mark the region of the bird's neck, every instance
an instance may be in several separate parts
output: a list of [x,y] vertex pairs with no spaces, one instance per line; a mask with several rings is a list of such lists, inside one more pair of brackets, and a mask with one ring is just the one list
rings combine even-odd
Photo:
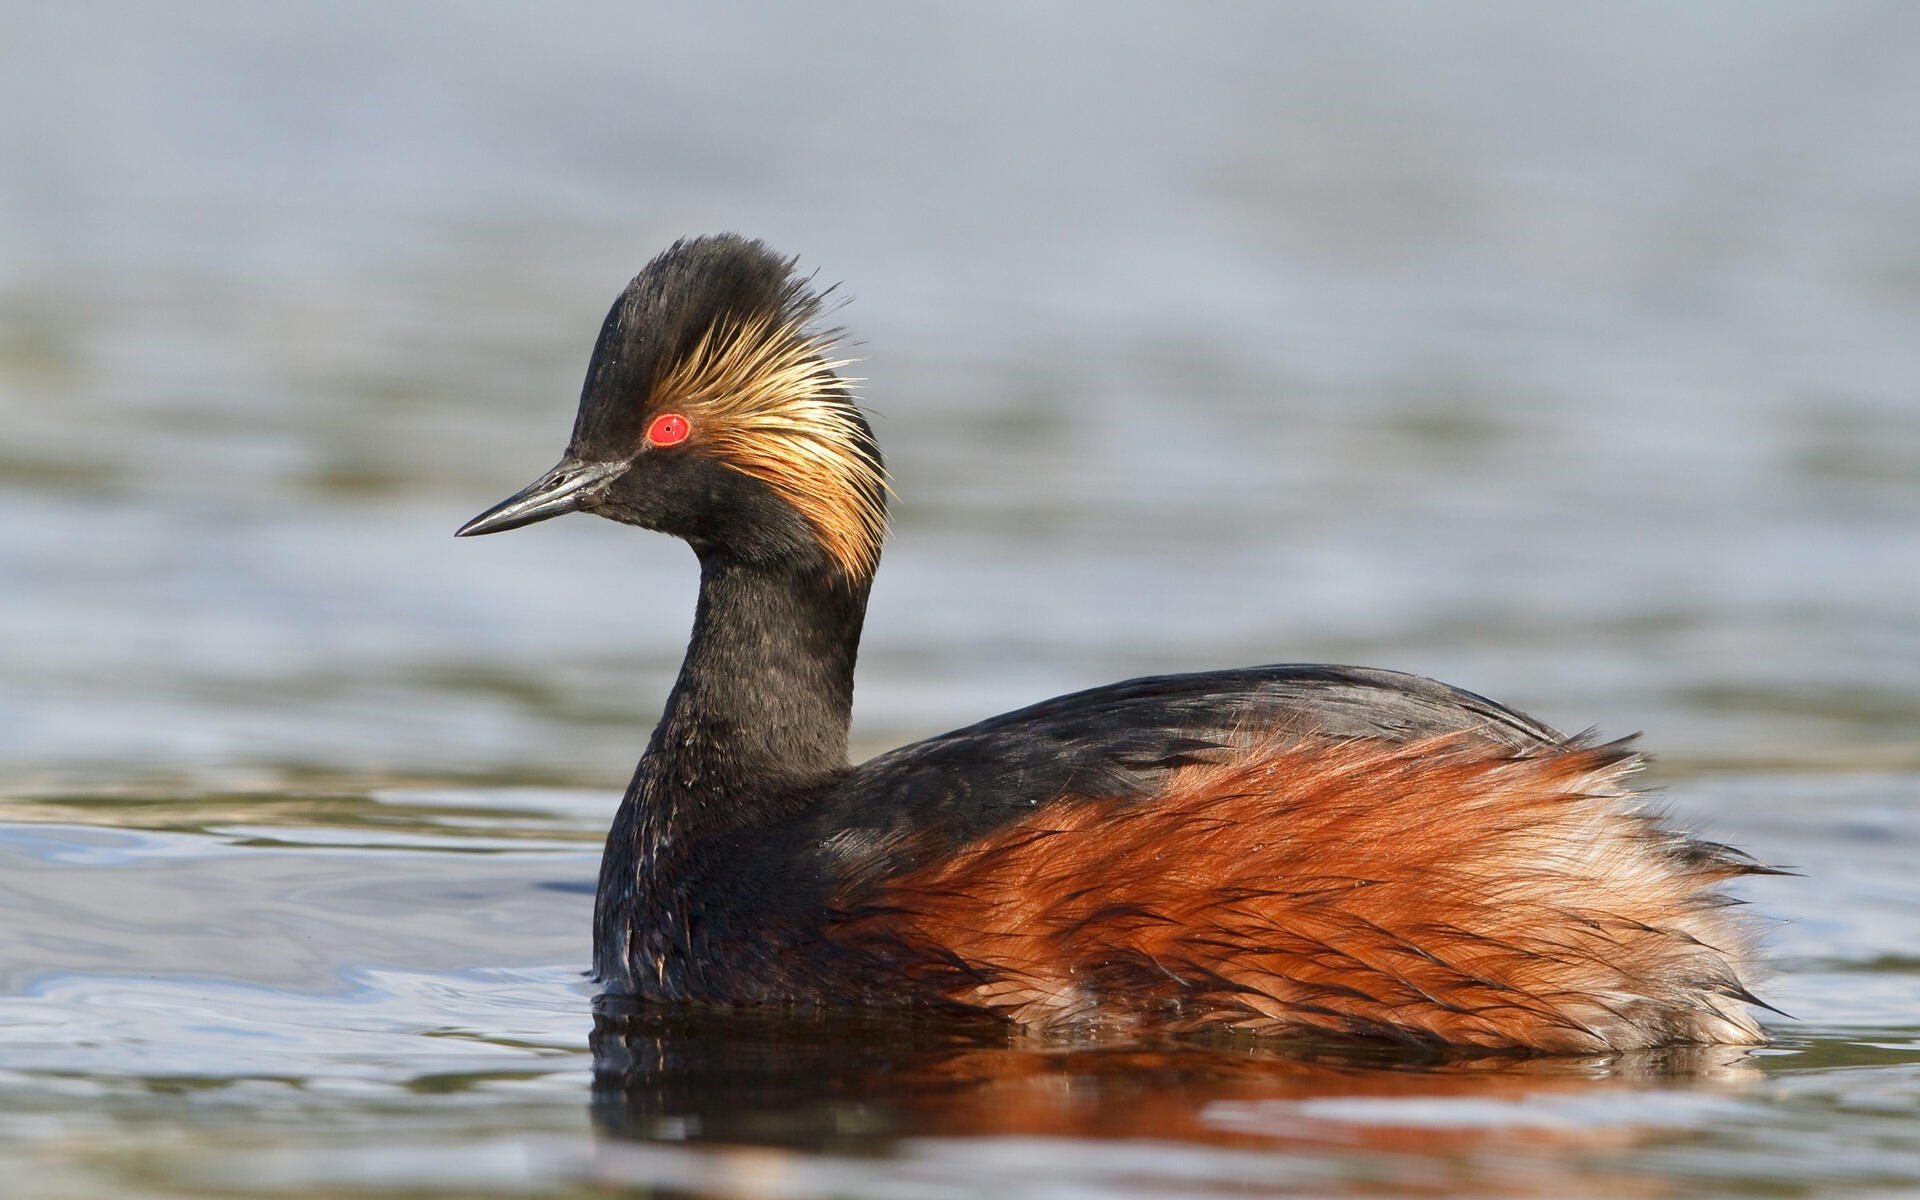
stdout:
[[845,768],[855,660],[870,582],[840,579],[823,570],[768,566],[705,555],[694,632],[677,683],[609,832],[596,903],[596,975],[609,984],[628,975],[635,963],[651,963],[652,982],[670,991],[684,971],[685,943],[703,874],[727,858],[746,832],[772,825],[793,813]]
[[855,663],[868,592],[866,581],[850,582],[808,566],[754,564],[712,555],[703,558],[700,592],[690,647],[642,765],[670,776],[658,781],[696,807],[709,800],[737,805],[752,798],[740,795],[739,789],[790,788],[830,774],[845,766]]

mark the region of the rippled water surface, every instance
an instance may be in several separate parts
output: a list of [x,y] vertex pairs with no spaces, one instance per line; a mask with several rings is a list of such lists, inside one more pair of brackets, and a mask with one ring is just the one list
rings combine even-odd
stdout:
[[[1920,1186],[1920,506],[1920,22],[1908,5],[1045,7],[638,12],[626,7],[305,4],[0,7],[0,1192],[19,1197],[692,1193],[756,1196],[1909,1193]],[[1430,1060],[1313,1046],[1044,1044],[923,1021],[792,1022],[595,1011],[582,977],[598,841],[684,646],[695,580],[685,548],[585,517],[459,544],[450,529],[545,469],[562,448],[592,335],[618,286],[671,237],[722,227],[763,235],[849,287],[848,323],[900,497],[864,646],[854,737],[865,753],[1057,692],[1144,672],[1282,660],[1359,661],[1445,677],[1572,729],[1643,730],[1680,819],[1803,873],[1746,888],[1771,937],[1774,1047],[1605,1060]]]
[[1920,890],[1907,867],[1920,852],[1920,775],[1730,774],[1692,778],[1676,790],[1688,815],[1807,874],[1748,889],[1770,919],[1779,972],[1764,991],[1792,1015],[1771,1022],[1780,1043],[1763,1051],[1697,1050],[1591,1059],[1431,1059],[1312,1046],[1048,1044],[954,1023],[592,1013],[581,977],[597,838],[612,795],[557,789],[285,787],[269,794],[84,794],[15,801],[0,840],[6,926],[0,933],[0,1173],[36,1195],[595,1194],[611,1184],[775,1196],[1386,1193],[1649,1194],[1705,1188],[1776,1195],[1816,1187],[1905,1188],[1920,1180],[1920,957]]

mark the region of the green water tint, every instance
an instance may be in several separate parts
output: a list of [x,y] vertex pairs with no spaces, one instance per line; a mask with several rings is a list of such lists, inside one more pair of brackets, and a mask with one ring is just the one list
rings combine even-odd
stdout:
[[[311,781],[279,791],[94,790],[0,800],[0,1178],[28,1181],[8,1196],[599,1196],[608,1190],[753,1196],[1165,1195],[1698,1193],[1781,1195],[1920,1188],[1920,957],[1920,909],[1901,861],[1920,839],[1920,776],[1796,774],[1690,776],[1672,798],[1683,814],[1766,856],[1788,848],[1809,878],[1759,881],[1747,891],[1772,927],[1776,974],[1761,990],[1795,1016],[1771,1021],[1777,1044],[1761,1049],[1692,1048],[1599,1058],[1530,1059],[1226,1038],[1138,1042],[1036,1039],[995,1024],[896,1014],[779,1015],[644,1011],[594,999],[582,976],[593,873],[610,791]],[[1860,813],[1877,821],[1863,853]]]

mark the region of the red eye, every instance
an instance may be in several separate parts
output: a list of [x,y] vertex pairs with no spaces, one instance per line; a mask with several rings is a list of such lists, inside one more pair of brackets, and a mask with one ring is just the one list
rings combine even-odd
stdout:
[[684,441],[692,430],[689,421],[681,414],[669,413],[656,417],[650,425],[646,434],[646,441],[652,446],[670,446]]

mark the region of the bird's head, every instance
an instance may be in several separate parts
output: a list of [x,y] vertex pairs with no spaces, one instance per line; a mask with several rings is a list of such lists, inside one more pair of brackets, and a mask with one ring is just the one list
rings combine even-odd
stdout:
[[823,570],[855,581],[871,578],[885,530],[887,486],[884,466],[868,425],[837,372],[850,362],[835,351],[835,331],[821,328],[825,294],[760,241],[721,235],[681,240],[659,255],[629,284],[607,315],[590,361],[571,442],[562,461],[530,486],[463,525],[459,537],[504,531],[572,511],[585,511],[682,537],[701,554]]

